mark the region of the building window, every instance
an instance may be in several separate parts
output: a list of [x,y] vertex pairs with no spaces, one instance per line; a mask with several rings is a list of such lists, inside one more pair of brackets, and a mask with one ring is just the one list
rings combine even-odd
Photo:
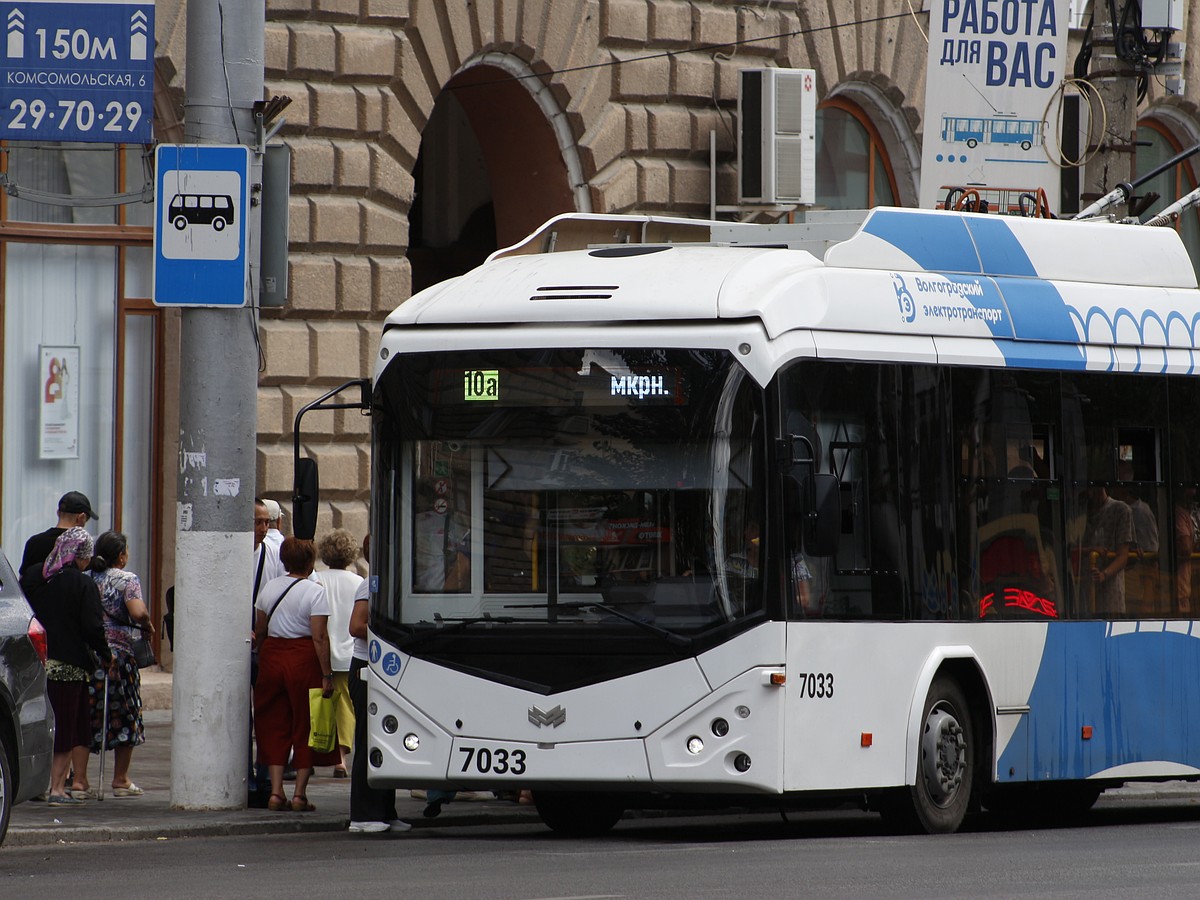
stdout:
[[[1138,145],[1134,175],[1152,170],[1180,152],[1184,148],[1180,141],[1161,123],[1153,119],[1144,119],[1137,130]],[[1144,222],[1168,205],[1196,188],[1197,184],[1195,169],[1190,159],[1177,164],[1138,188],[1143,195],[1152,191],[1159,194],[1159,199],[1140,217]],[[1196,269],[1200,274],[1200,209],[1193,207],[1182,214],[1174,226],[1181,236]]]
[[112,204],[111,195],[143,191],[150,176],[143,147],[93,144],[23,145],[0,147],[0,164],[15,193],[0,193],[0,319],[3,329],[0,465],[0,529],[11,560],[18,561],[25,539],[54,523],[56,499],[69,489],[86,492],[101,520],[93,525],[94,534],[112,528],[127,533],[132,568],[141,578],[148,603],[159,593],[159,528],[154,520],[161,476],[162,314],[151,302],[153,203]]
[[897,187],[888,155],[878,131],[860,106],[842,97],[835,97],[818,104],[816,127],[817,149],[816,169],[817,175],[817,206],[838,209],[858,209],[896,205]]

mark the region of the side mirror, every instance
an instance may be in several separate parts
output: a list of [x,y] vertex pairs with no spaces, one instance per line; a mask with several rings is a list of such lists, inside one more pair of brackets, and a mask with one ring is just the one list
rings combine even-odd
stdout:
[[314,459],[305,457],[294,459],[294,487],[292,521],[293,534],[301,540],[314,540],[318,510],[319,484],[318,465]]
[[[293,439],[294,486],[293,497],[292,529],[295,537],[305,540],[314,540],[319,503],[319,486],[318,467],[314,458],[301,458],[301,422],[304,415],[311,410],[357,409],[369,415],[371,408],[371,385],[369,379],[357,379],[343,384],[301,408],[295,416]],[[355,402],[330,402],[344,391],[355,387],[359,388],[359,399]]]

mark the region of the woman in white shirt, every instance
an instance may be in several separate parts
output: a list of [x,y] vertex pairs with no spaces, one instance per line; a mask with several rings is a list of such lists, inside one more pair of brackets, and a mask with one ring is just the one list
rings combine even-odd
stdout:
[[[327,698],[334,694],[328,633],[329,606],[324,587],[310,578],[316,554],[312,542],[288,537],[280,548],[280,558],[288,574],[274,579],[262,588],[256,601],[255,639],[259,650],[259,673],[254,689],[255,725],[259,762],[268,767],[271,783],[270,810],[313,811],[305,792],[313,765],[336,765],[338,753],[320,754],[309,748],[309,689],[320,688]],[[297,773],[293,797],[289,805],[283,793],[283,774],[290,753]]]
[[363,581],[360,575],[348,570],[359,557],[359,547],[348,530],[339,528],[331,531],[322,538],[318,546],[319,555],[327,570],[316,573],[315,577],[324,586],[330,609],[328,624],[331,664],[333,676],[337,739],[341,756],[339,765],[335,767],[334,778],[347,778],[346,760],[352,748],[355,729],[355,715],[349,692],[349,672],[354,639],[348,630],[356,592]]

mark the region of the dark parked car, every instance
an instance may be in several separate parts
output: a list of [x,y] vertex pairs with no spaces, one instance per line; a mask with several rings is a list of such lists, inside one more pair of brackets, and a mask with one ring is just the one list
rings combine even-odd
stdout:
[[54,719],[46,693],[46,673],[44,665],[47,649],[45,632],[34,616],[18,583],[18,578],[4,554],[0,551],[0,843],[4,839],[9,823],[12,806],[44,792],[49,784],[53,747]]

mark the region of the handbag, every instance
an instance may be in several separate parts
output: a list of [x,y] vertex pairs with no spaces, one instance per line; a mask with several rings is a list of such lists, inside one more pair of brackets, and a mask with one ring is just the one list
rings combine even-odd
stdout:
[[310,716],[310,732],[308,746],[318,753],[331,753],[336,745],[336,725],[334,701],[332,696],[325,697],[321,688],[309,688]]
[[143,669],[157,664],[152,641],[143,634],[143,635],[133,640],[131,646],[132,654],[138,668]]
[[139,669],[146,668],[157,664],[157,661],[151,640],[143,636],[136,639],[132,642],[131,649],[134,659]]
[[142,669],[158,664],[152,643],[140,626],[134,621],[126,609],[122,607],[124,622],[114,617],[105,610],[105,615],[117,624],[139,629],[139,636],[131,641],[131,653],[138,668]]

